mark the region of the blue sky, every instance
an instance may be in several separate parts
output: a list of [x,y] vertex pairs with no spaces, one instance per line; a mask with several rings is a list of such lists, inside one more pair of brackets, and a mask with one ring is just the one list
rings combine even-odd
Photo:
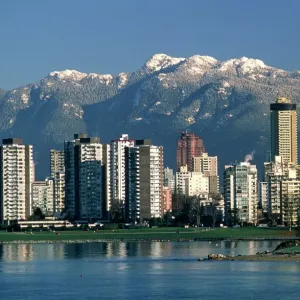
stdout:
[[300,0],[253,0],[249,1],[239,0],[50,0],[1,0],[0,5],[0,88],[11,89],[29,83],[34,83],[54,70],[75,69],[84,72],[107,73],[116,74],[123,71],[134,71],[155,53],[165,53],[172,56],[187,57],[195,54],[209,55],[221,60],[244,56],[258,58],[275,67],[291,70],[300,69],[300,20],[299,16]]

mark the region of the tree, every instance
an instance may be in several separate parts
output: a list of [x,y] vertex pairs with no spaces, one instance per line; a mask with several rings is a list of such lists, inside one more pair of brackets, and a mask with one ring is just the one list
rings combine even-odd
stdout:
[[221,199],[222,201],[222,195],[217,193],[213,193],[209,195],[212,200],[211,207],[211,214],[213,222],[213,227],[215,227],[215,226],[219,212],[218,207],[220,204]]
[[238,208],[232,208],[234,209],[229,209],[228,214],[229,212],[229,225],[231,226],[236,225],[240,222],[238,214],[239,210]]
[[33,213],[28,219],[28,220],[33,221],[40,221],[45,219],[45,215],[43,214],[41,209],[38,207],[36,208],[35,208]]
[[177,188],[176,188],[172,196],[172,209],[175,214],[178,213],[180,213],[183,209],[183,207],[187,197]]
[[289,231],[291,231],[294,223],[294,220],[296,217],[296,221],[299,228],[300,206],[300,199],[294,195],[289,196],[285,194],[283,206],[285,213],[287,216],[288,225],[289,227]]
[[113,223],[114,222],[118,223],[123,221],[123,205],[119,199],[113,199],[111,200],[110,213],[110,219]]
[[171,224],[172,224],[173,221],[172,216],[172,212],[168,211],[167,211],[164,216],[164,222],[167,226]]

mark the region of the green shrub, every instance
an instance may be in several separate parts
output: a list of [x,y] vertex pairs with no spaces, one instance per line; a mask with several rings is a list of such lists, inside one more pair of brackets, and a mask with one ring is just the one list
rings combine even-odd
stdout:
[[119,224],[117,223],[109,223],[104,225],[104,230],[115,230],[119,228]]

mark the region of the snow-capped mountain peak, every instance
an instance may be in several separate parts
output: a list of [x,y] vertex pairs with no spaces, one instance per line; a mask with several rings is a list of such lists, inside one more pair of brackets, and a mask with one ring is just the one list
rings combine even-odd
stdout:
[[50,73],[49,73],[48,77],[52,77],[60,79],[65,79],[70,80],[79,81],[86,77],[89,74],[78,72],[80,71],[65,69],[67,70],[61,71],[54,71]]
[[143,68],[149,71],[158,71],[162,69],[166,68],[170,66],[176,65],[185,60],[185,58],[176,58],[169,56],[165,54],[156,54],[150,58],[145,64]]
[[269,67],[264,64],[264,62],[258,59],[254,59],[245,57],[240,57],[242,58],[234,59],[230,59],[222,63],[219,69],[221,71],[226,71],[230,70],[235,69],[239,71],[239,73],[246,74],[252,73],[262,69],[268,68]]
[[114,77],[110,74],[106,74],[88,73],[82,73],[78,71],[74,70],[70,70],[69,69],[62,71],[54,71],[50,73],[49,72],[48,78],[56,78],[60,80],[76,81],[80,81],[85,78],[89,79],[98,80],[102,83],[108,85],[112,82],[113,78]]
[[212,66],[217,64],[218,62],[218,60],[210,56],[207,56],[195,55],[190,57],[186,60],[188,61],[195,64],[200,65],[210,65]]

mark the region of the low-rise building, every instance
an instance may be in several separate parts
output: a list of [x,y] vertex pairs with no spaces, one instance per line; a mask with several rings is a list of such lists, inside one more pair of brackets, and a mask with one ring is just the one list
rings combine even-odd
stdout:
[[208,195],[209,193],[209,178],[204,175],[204,173],[200,172],[188,172],[187,170],[187,166],[180,168],[180,172],[176,172],[176,187],[177,193],[185,195],[190,197],[191,196],[198,196],[202,194]]

